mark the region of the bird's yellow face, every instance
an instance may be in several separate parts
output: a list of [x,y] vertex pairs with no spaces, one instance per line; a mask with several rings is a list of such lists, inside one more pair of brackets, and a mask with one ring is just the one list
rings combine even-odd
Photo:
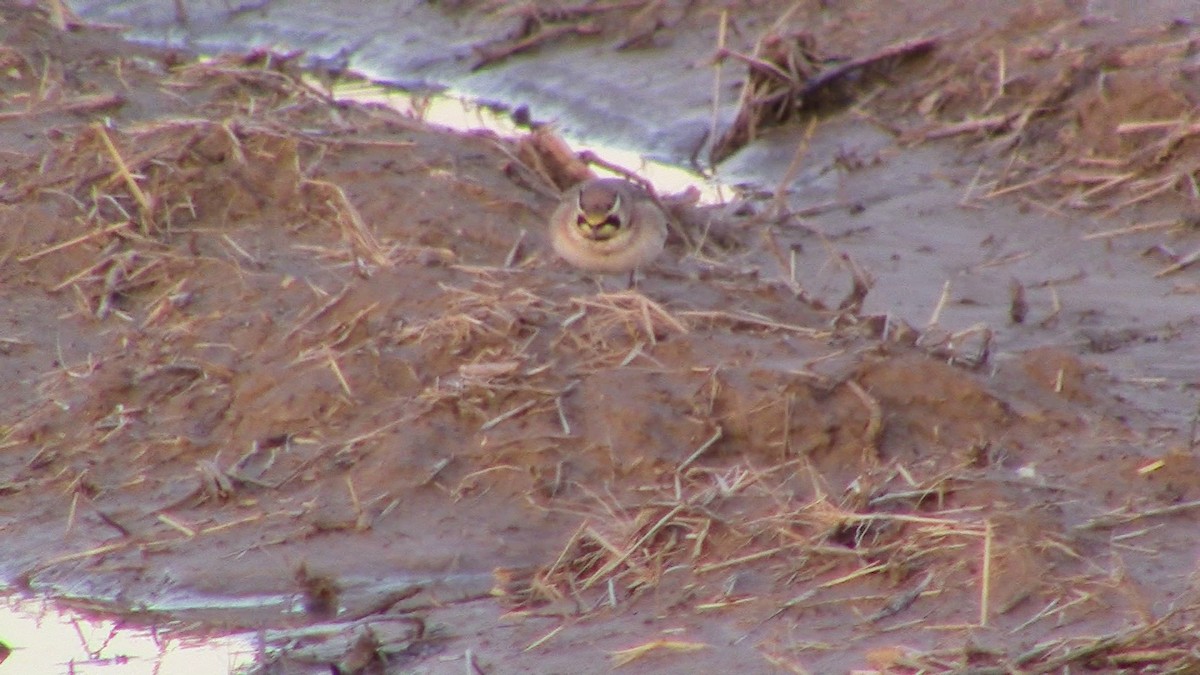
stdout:
[[579,194],[576,222],[576,226],[582,235],[591,240],[602,241],[610,239],[618,234],[625,226],[621,212],[622,204],[620,194],[611,194],[611,201],[607,205],[603,202],[596,203],[587,199],[583,193]]

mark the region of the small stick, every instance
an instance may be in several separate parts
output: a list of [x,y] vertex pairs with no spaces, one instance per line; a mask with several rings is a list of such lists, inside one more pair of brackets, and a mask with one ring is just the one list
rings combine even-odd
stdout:
[[164,513],[160,513],[156,517],[159,521],[182,533],[188,538],[194,538],[197,534],[197,532],[180,521]]
[[985,628],[988,624],[992,554],[993,531],[991,521],[986,519],[985,524],[982,569],[980,611],[979,626]]
[[983,107],[984,112],[989,109],[999,100],[1004,96],[1007,77],[1007,68],[1006,51],[1002,48],[997,50],[997,68],[996,89],[991,100]]
[[622,667],[639,659],[651,652],[657,650],[664,650],[678,652],[689,652],[708,648],[710,645],[703,643],[672,640],[658,639],[636,647],[611,652],[609,655],[612,660],[614,668]]
[[546,27],[527,37],[498,44],[477,46],[473,48],[480,59],[469,68],[472,72],[476,71],[512,56],[531,50],[543,44],[564,36],[574,34],[582,36],[594,35],[601,31],[599,26],[592,22],[582,22],[578,24],[559,25]]
[[[713,66],[714,70],[712,92],[711,96],[712,100],[708,137],[704,145],[700,150],[711,155],[712,149],[717,141],[719,118],[719,110],[723,65],[723,59],[714,59]],[[718,30],[716,53],[721,54],[726,47],[729,13],[728,8],[723,8],[720,14]]]
[[929,586],[934,578],[934,572],[928,572],[924,578],[913,588],[895,597],[885,606],[866,620],[871,623],[875,623],[899,613],[912,605]]
[[126,540],[103,545],[84,551],[62,555],[48,560],[37,567],[43,569],[64,562],[100,555],[128,547],[136,542],[133,540]]
[[1166,229],[1181,226],[1183,223],[1181,219],[1160,220],[1137,224],[1127,227],[1108,230],[1092,233],[1080,238],[1084,241],[1106,238],[1161,229]]
[[347,284],[344,288],[322,306],[307,316],[298,321],[296,325],[288,331],[283,338],[283,341],[287,341],[303,328],[323,315],[327,312],[334,306],[342,301],[348,295],[352,288],[352,284]]
[[634,360],[643,353],[645,343],[638,341],[626,356],[618,365],[618,367],[626,367]]
[[949,299],[951,282],[947,279],[943,285],[940,297],[927,323],[927,327],[938,325],[940,318],[942,312]]
[[520,247],[524,240],[527,234],[527,230],[522,229],[519,234],[516,240],[513,244],[505,258],[503,265],[504,268],[512,268],[520,251]]
[[1055,325],[1062,310],[1061,300],[1058,294],[1056,285],[1050,283],[1049,288],[1051,296],[1051,310],[1048,315],[1038,322],[1038,325],[1043,328]]
[[868,421],[863,433],[864,439],[864,450],[870,450],[873,457],[878,457],[878,443],[883,425],[883,418],[882,409],[878,402],[871,396],[856,382],[848,379],[845,383],[868,410]]
[[713,320],[726,320],[736,325],[743,324],[756,327],[781,330],[795,333],[816,339],[824,339],[830,335],[830,331],[824,331],[801,326],[781,323],[765,317],[748,313],[736,313],[721,311],[693,310],[686,310],[678,313],[681,317]]
[[775,64],[756,57],[728,49],[720,49],[715,56],[719,60],[729,57],[747,64],[749,70],[762,72],[773,76],[784,84],[797,85],[795,78]]
[[1163,180],[1160,185],[1145,192],[1115,205],[1102,213],[1100,218],[1106,218],[1111,216],[1121,210],[1140,202],[1151,198],[1174,187],[1180,177],[1179,175],[1172,175]]
[[723,428],[718,426],[713,435],[707,440],[703,444],[678,466],[675,473],[679,475],[692,463],[699,458],[702,454],[723,437]]
[[794,395],[789,392],[785,399],[784,404],[783,434],[782,453],[785,460],[791,455],[791,446],[790,433],[792,425],[792,409],[794,401]]
[[856,70],[862,69],[883,61],[922,55],[931,52],[941,40],[938,36],[931,38],[918,38],[887,46],[867,56],[855,58],[822,71],[804,83],[804,87],[799,93],[799,99],[804,100],[812,96],[816,91]]
[[545,635],[530,644],[521,651],[528,652],[535,649],[550,640],[560,632],[566,628],[565,624],[557,627]]
[[852,314],[858,314],[861,310],[865,299],[873,286],[874,281],[868,273],[848,254],[844,253],[839,256],[849,269],[852,276],[852,287],[838,305],[838,311],[848,311]]
[[1200,499],[1138,512],[1113,512],[1096,517],[1085,523],[1073,527],[1077,531],[1085,531],[1097,529],[1105,529],[1114,527],[1143,518],[1172,515],[1200,508]]
[[1183,119],[1174,119],[1172,120],[1162,120],[1138,122],[1126,122],[1118,124],[1116,128],[1116,133],[1120,134],[1137,133],[1148,131],[1153,131],[1163,129],[1173,129],[1180,128],[1185,133],[1200,133],[1200,125],[1195,124],[1184,127],[1182,125]]
[[997,259],[986,261],[976,266],[971,270],[985,269],[1004,265],[1008,265],[1025,259],[1032,255],[1032,251],[1021,251],[1007,254]]
[[1200,248],[1194,250],[1182,257],[1175,263],[1154,274],[1155,278],[1159,278],[1179,271],[1187,267],[1200,260]]
[[116,163],[118,172],[137,203],[143,220],[141,229],[143,234],[147,234],[149,229],[153,225],[151,201],[137,183],[127,165],[102,124],[98,122],[92,125],[96,133],[112,159]]
[[222,234],[221,237],[238,254],[251,264],[257,266],[262,264],[255,258],[244,248],[240,245],[231,237],[227,234]]
[[530,400],[485,422],[480,426],[480,431],[486,431],[509,419],[519,415],[533,407],[538,403],[534,400]]
[[77,490],[73,492],[72,500],[69,508],[66,527],[64,532],[64,536],[70,533],[73,528],[75,521],[79,496],[80,492]]
[[[842,516],[842,520],[855,523],[866,522],[898,522],[950,527],[960,526],[969,528],[956,530],[955,533],[965,536],[978,536],[973,529],[974,525],[970,523],[964,523],[951,519],[911,515],[900,513],[847,513]],[[975,507],[963,510],[976,510]]]
[[61,32],[66,32],[68,25],[66,18],[66,13],[63,6],[62,0],[51,0],[49,4],[50,6],[50,22],[55,29]]
[[736,558],[701,566],[696,568],[696,574],[702,574],[766,558],[786,550],[788,547],[783,546],[760,551]]
[[990,199],[1002,196],[1009,193],[1014,192],[1028,188],[1052,178],[1056,175],[1058,166],[1054,166],[1049,168],[1040,175],[1023,182],[1000,188],[995,188],[984,196],[985,199]]
[[350,475],[346,475],[344,478],[351,501],[352,506],[356,514],[356,529],[361,530],[368,529],[369,524],[363,509],[362,504]]
[[924,140],[935,140],[978,131],[992,131],[1001,129],[1010,124],[1017,115],[1009,114],[1003,114],[975,119],[970,119],[936,128],[923,134]]
[[972,198],[975,189],[978,184],[984,170],[983,164],[980,164],[972,178],[965,189],[962,197],[959,202],[960,207],[968,205]]
[[229,141],[229,146],[232,152],[232,158],[239,165],[244,166],[248,164],[242,145],[231,125],[228,120],[217,126],[222,131]]
[[131,224],[129,221],[124,221],[109,226],[48,247],[27,255],[17,258],[18,262],[28,262],[84,242],[97,237],[112,233],[125,228]]
[[353,398],[353,392],[336,359],[332,349],[326,347],[326,355],[328,364],[346,395]]
[[325,202],[339,217],[344,233],[352,246],[373,263],[383,267],[389,266],[390,262],[387,253],[373,233],[363,220],[361,215],[340,185],[328,181],[309,179],[303,183],[326,190],[334,199]]
[[887,569],[890,564],[881,562],[872,564],[838,578],[820,584],[817,588],[829,588]]
[[810,121],[801,140],[797,145],[792,158],[782,178],[776,188],[773,198],[771,210],[771,219],[779,219],[785,212],[787,206],[786,201],[786,188],[795,178],[808,151],[811,139],[815,132],[817,118],[813,117]]
[[657,345],[657,341],[654,329],[654,323],[650,315],[650,309],[648,301],[641,304],[641,316],[643,321],[643,325],[651,345]]
[[565,436],[571,436],[571,428],[566,415],[563,404],[562,396],[561,395],[555,398],[556,409],[557,411],[561,427]]
[[1121,184],[1136,176],[1136,172],[1125,173],[1103,178],[1101,184],[1087,190],[1079,195],[1079,199],[1086,200],[1104,191]]
[[86,95],[77,97],[39,111],[27,110],[0,112],[0,121],[7,121],[27,117],[35,114],[58,113],[89,113],[122,106],[126,102],[125,98],[117,94]]
[[1200,422],[1200,406],[1198,406],[1196,411],[1193,415],[1190,426],[1188,440],[1188,445],[1189,449],[1195,448],[1197,443],[1196,431]]

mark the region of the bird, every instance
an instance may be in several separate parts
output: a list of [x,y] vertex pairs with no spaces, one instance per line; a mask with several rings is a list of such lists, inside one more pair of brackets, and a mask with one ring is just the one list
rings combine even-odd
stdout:
[[632,285],[635,272],[658,257],[663,250],[667,235],[666,217],[662,210],[641,187],[622,179],[610,178],[592,178],[584,181],[566,191],[549,222],[551,244],[558,256],[585,272],[615,274],[629,272]]

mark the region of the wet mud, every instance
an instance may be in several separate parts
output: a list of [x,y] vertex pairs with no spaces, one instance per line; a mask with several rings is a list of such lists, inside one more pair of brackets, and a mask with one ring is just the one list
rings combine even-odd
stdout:
[[[548,142],[450,131],[389,109],[338,101],[289,56],[264,50],[207,59],[125,43],[117,32],[13,3],[0,22],[7,73],[0,111],[0,400],[0,569],[11,593],[84,596],[104,612],[165,631],[195,628],[256,636],[258,672],[597,672],[625,666],[651,672],[802,672],[1183,671],[1194,666],[1197,463],[1192,442],[1195,270],[1173,249],[1194,246],[1183,168],[1196,156],[1183,118],[1192,102],[1155,96],[1162,83],[1130,77],[1104,93],[1105,114],[1085,92],[969,79],[981,62],[958,51],[1021,43],[1014,27],[973,26],[982,38],[899,67],[885,93],[812,120],[796,119],[731,155],[730,166],[772,153],[792,179],[714,206],[661,194],[674,223],[666,251],[636,287],[580,274],[552,256],[543,227],[558,198]],[[1139,64],[1111,32],[1091,32],[1054,3],[1038,19],[1062,36],[1108,41],[1120,64]],[[1153,163],[1111,139],[1159,132],[1179,135]],[[1096,178],[1071,172],[1102,155],[1127,162]],[[1007,121],[948,129],[983,106]],[[1189,24],[1143,38],[1176,55],[1177,33]],[[1038,65],[1057,54],[1026,45],[1016,51]],[[1167,222],[1128,231],[1117,216]],[[870,114],[876,98],[897,112],[892,122]],[[1022,115],[1076,97],[1053,116]],[[1138,255],[1166,230],[1178,239]],[[1055,214],[1087,212],[1088,228]],[[766,10],[745,19],[769,27]]]

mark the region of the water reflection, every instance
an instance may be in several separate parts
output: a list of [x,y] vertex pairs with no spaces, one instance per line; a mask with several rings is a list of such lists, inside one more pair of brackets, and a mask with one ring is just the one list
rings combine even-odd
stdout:
[[[450,92],[424,95],[376,84],[366,80],[344,79],[335,84],[332,92],[335,98],[363,103],[381,104],[435,125],[459,131],[487,130],[504,137],[513,137],[526,133],[513,119],[512,114],[497,107],[474,102]],[[724,202],[721,185],[691,171],[674,165],[647,160],[637,152],[613,147],[589,145],[585,148],[576,145],[575,149],[586,149],[608,162],[644,177],[662,194],[679,193],[691,187],[700,190],[700,203],[713,204]]]
[[[253,636],[215,636],[179,622],[166,620],[150,627],[132,620],[99,616],[67,607],[52,600],[6,596],[0,603],[0,642],[9,650],[0,667],[0,672],[18,674],[73,674],[170,675],[249,672],[254,667],[256,650]],[[6,649],[0,648],[0,658]]]

